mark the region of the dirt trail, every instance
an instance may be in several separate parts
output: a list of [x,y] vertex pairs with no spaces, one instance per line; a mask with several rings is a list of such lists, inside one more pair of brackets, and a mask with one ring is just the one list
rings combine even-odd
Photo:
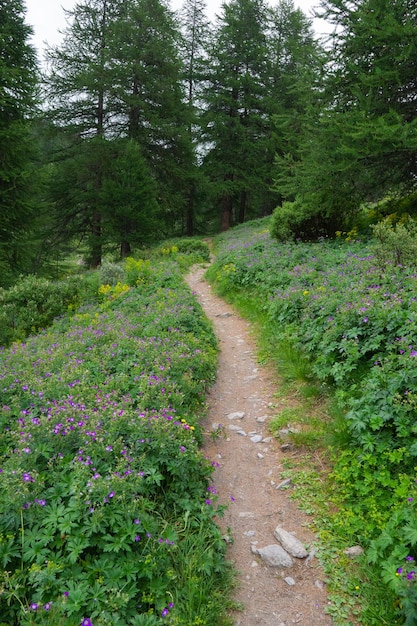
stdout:
[[[206,428],[211,431],[217,424],[223,424],[227,436],[214,440],[208,436],[205,446],[205,454],[220,465],[214,473],[214,482],[220,501],[229,505],[221,524],[225,531],[230,528],[233,543],[229,547],[228,555],[239,573],[240,587],[234,597],[244,608],[233,615],[235,626],[289,626],[293,624],[304,626],[328,626],[333,622],[324,612],[327,598],[322,572],[316,559],[296,559],[293,567],[284,569],[267,566],[251,550],[251,543],[259,548],[278,543],[272,534],[278,524],[308,546],[315,540],[307,525],[307,518],[288,497],[288,492],[276,488],[281,482],[282,461],[287,453],[281,451],[279,443],[271,437],[269,441],[268,421],[273,413],[274,395],[277,383],[270,371],[256,363],[256,346],[249,335],[249,324],[238,316],[229,305],[213,294],[209,285],[203,280],[204,268],[194,268],[187,278],[188,283],[214,325],[220,344],[218,378],[208,397],[209,409]],[[243,419],[229,419],[229,415],[237,412],[244,413]],[[250,439],[256,434],[262,435],[263,441],[256,443]],[[239,434],[238,427],[246,434]]]

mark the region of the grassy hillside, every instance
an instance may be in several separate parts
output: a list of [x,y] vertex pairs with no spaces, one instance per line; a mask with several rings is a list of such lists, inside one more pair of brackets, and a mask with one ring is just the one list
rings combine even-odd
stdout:
[[[295,467],[288,461],[285,477],[291,476],[296,486],[294,493],[306,510],[314,514],[318,532],[323,541],[321,558],[327,570],[333,601],[331,609],[337,624],[349,624],[353,618],[366,625],[417,623],[415,580],[415,560],[417,556],[416,474],[417,454],[416,400],[417,396],[417,326],[416,269],[410,260],[406,266],[395,261],[398,257],[377,241],[365,243],[340,239],[308,244],[281,244],[270,238],[268,219],[243,225],[219,237],[216,244],[216,260],[207,273],[220,293],[233,302],[257,324],[264,356],[274,361],[282,375],[293,384],[287,390],[300,403],[294,408],[277,414],[272,425],[276,432],[289,426],[296,432],[288,434],[304,455]],[[356,545],[364,548],[364,555],[353,559],[346,556],[345,549]]]
[[179,252],[177,246],[168,246],[150,259],[129,259],[124,267],[104,269],[115,279],[100,285],[100,275],[87,281],[97,286],[95,301],[74,310],[73,304],[52,324],[39,333],[0,350],[0,562],[0,625],[97,626],[208,625],[226,624],[227,592],[232,580],[220,531],[214,522],[215,515],[221,515],[211,484],[212,465],[200,454],[201,420],[205,410],[205,393],[216,374],[217,348],[212,329],[181,277],[181,269],[202,256]]

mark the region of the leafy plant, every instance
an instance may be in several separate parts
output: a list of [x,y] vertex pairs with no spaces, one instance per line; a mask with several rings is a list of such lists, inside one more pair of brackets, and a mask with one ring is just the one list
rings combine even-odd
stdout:
[[[206,389],[215,376],[217,350],[212,328],[183,282],[175,265],[157,267],[131,261],[132,271],[147,277],[153,273],[157,280],[150,290],[142,282],[123,291],[125,297],[115,297],[117,286],[107,288],[105,306],[85,308],[64,321],[50,326],[49,331],[3,351],[1,367],[2,405],[0,412],[0,589],[0,613],[4,623],[16,625],[55,624],[101,626],[173,623],[226,623],[223,589],[231,584],[232,574],[224,558],[225,547],[213,518],[221,513],[211,481],[213,467],[198,450],[201,437],[200,416],[204,410]],[[198,567],[194,572],[185,564],[198,561]],[[200,592],[190,596],[194,580]]]
[[[337,564],[323,552],[322,560],[335,591],[331,596],[333,614],[340,616],[340,602],[346,607],[344,620],[356,614],[357,601],[362,603],[363,624],[372,625],[402,623],[397,610],[399,601],[413,624],[414,585],[400,577],[403,587],[385,583],[378,574],[388,561],[391,579],[408,555],[416,558],[410,538],[401,529],[411,533],[415,525],[410,512],[405,516],[403,505],[415,478],[417,442],[414,416],[417,390],[416,368],[417,338],[413,232],[402,238],[402,224],[395,230],[388,225],[381,226],[390,237],[382,244],[377,239],[363,244],[354,233],[346,239],[319,240],[314,243],[277,243],[268,234],[269,219],[238,227],[216,238],[217,257],[207,273],[218,289],[242,311],[250,311],[251,319],[262,319],[259,328],[267,344],[263,354],[274,359],[286,382],[294,378],[291,390],[298,401],[310,403],[305,412],[305,423],[299,418],[300,434],[291,434],[291,443],[308,449],[301,468],[293,461],[286,461],[286,470],[296,487],[292,493],[308,512],[315,512],[316,530],[327,547],[334,545],[338,555],[343,554],[343,547],[359,544],[366,548],[383,537],[368,553],[374,556],[366,571],[361,562],[353,563],[346,558],[338,558]],[[320,490],[313,489],[316,453],[330,471],[320,478]],[[311,404],[329,395],[333,399],[325,406],[333,411],[326,416],[311,409]],[[290,421],[285,411],[272,422],[277,431]],[[381,245],[385,245],[384,272],[376,252]],[[372,607],[372,599],[378,597],[378,610]],[[312,397],[303,394],[304,387],[312,391]],[[363,585],[349,583],[359,578],[364,581]],[[399,245],[402,265],[397,266]]]
[[415,266],[417,254],[417,227],[413,220],[408,220],[406,223],[398,222],[393,225],[390,219],[386,219],[373,226],[373,233],[378,242],[374,249],[376,258],[381,270],[385,270],[387,264],[393,264],[397,266],[408,265]]

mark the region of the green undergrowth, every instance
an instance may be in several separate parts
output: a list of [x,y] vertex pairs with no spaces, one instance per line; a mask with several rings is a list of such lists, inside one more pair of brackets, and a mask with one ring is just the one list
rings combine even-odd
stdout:
[[[281,440],[291,444],[282,477],[290,477],[294,486],[291,494],[310,518],[318,540],[317,552],[327,576],[330,602],[328,609],[336,624],[362,624],[373,626],[417,623],[416,563],[417,553],[416,471],[417,463],[417,431],[415,424],[417,389],[417,330],[416,267],[394,263],[399,254],[390,255],[389,242],[401,243],[399,235],[364,243],[354,240],[320,241],[316,243],[278,243],[269,236],[269,220],[265,219],[243,225],[219,236],[215,242],[216,259],[206,274],[218,292],[234,304],[252,323],[259,342],[260,358],[276,366],[281,381],[277,394],[271,430]],[[360,546],[364,552],[362,556],[350,557],[344,551],[351,546]],[[402,240],[410,247],[409,237]],[[383,225],[384,233],[392,227]]]
[[234,574],[225,557],[225,544],[215,520],[223,514],[212,480],[214,465],[200,450],[206,391],[216,376],[217,346],[213,330],[185,283],[173,258],[178,252],[171,249],[158,260],[128,258],[121,275],[113,268],[106,268],[114,278],[99,287],[95,301],[61,317],[41,332],[0,351],[0,563],[0,626],[164,626],[225,626],[230,623],[227,613]]
[[[9,289],[0,288],[0,346],[10,345],[14,341],[23,340],[30,335],[38,333],[48,327],[56,318],[73,313],[87,303],[100,302],[107,293],[117,294],[124,287],[135,286],[138,281],[143,284],[150,278],[154,279],[161,274],[161,267],[173,265],[180,274],[186,272],[193,264],[207,262],[211,256],[206,242],[197,238],[183,238],[166,241],[152,248],[141,250],[140,255],[118,262],[105,258],[99,271],[85,271],[82,264],[73,263],[68,265],[69,272],[58,280],[32,275],[22,277]],[[154,266],[159,268],[158,272],[153,271]]]

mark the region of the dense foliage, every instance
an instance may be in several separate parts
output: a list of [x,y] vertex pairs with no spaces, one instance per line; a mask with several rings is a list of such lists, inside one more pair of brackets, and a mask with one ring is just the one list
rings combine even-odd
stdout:
[[[216,491],[210,480],[213,466],[199,451],[205,392],[215,374],[217,350],[213,332],[192,295],[182,282],[175,260],[179,249],[172,246],[160,251],[161,261],[127,260],[123,282],[101,285],[98,296],[101,302],[66,316],[42,333],[1,352],[0,473],[0,554],[1,566],[0,623],[6,625],[80,625],[223,624],[224,592],[230,578],[224,560],[225,544],[212,518],[222,512],[215,504]],[[108,276],[117,274],[114,268],[106,268]]]
[[[268,223],[262,220],[235,229],[219,240],[218,255],[209,272],[222,294],[250,301],[260,313],[269,330],[269,341],[282,346],[290,345],[292,350],[302,354],[309,364],[308,375],[320,383],[323,391],[330,389],[338,402],[338,419],[331,428],[337,436],[331,479],[331,490],[326,496],[336,511],[324,523],[323,529],[328,534],[330,527],[344,545],[360,544],[368,549],[367,557],[382,573],[382,584],[388,584],[393,594],[391,601],[392,620],[395,594],[400,596],[403,613],[412,625],[416,615],[414,562],[417,557],[417,529],[415,472],[417,464],[417,437],[415,419],[417,387],[417,321],[415,256],[406,254],[415,246],[415,237],[404,237],[405,227],[378,226],[379,237],[368,244],[342,238],[314,243],[279,244],[269,237]],[[398,265],[395,248],[402,250],[409,265]],[[364,620],[366,624],[379,624],[383,622]]]
[[67,13],[67,25],[61,45],[48,49],[44,75],[39,85],[46,101],[32,127],[32,148],[39,147],[39,158],[30,160],[28,121],[35,111],[33,96],[36,80],[34,53],[27,42],[31,29],[23,23],[23,4],[10,1],[2,4],[4,30],[2,131],[3,160],[0,164],[3,183],[1,245],[3,287],[19,272],[50,271],[52,258],[58,259],[81,243],[86,261],[95,268],[109,252],[123,258],[148,241],[176,235],[213,232],[277,210],[275,237],[309,240],[351,228],[363,202],[384,198],[415,197],[415,90],[416,8],[411,0],[321,0],[316,11],[329,22],[333,33],[321,41],[314,35],[311,20],[289,0],[281,0],[273,8],[263,0],[233,0],[223,3],[213,24],[207,19],[204,0],[186,0],[178,14],[160,0],[83,0]]
[[30,238],[32,227],[31,221],[35,216],[33,175],[31,159],[35,153],[32,149],[30,128],[28,117],[33,113],[35,105],[36,71],[35,51],[27,42],[32,30],[24,22],[24,9],[22,0],[3,0],[0,5],[0,271],[2,275],[1,285],[9,284],[19,271],[26,270],[27,242]]

